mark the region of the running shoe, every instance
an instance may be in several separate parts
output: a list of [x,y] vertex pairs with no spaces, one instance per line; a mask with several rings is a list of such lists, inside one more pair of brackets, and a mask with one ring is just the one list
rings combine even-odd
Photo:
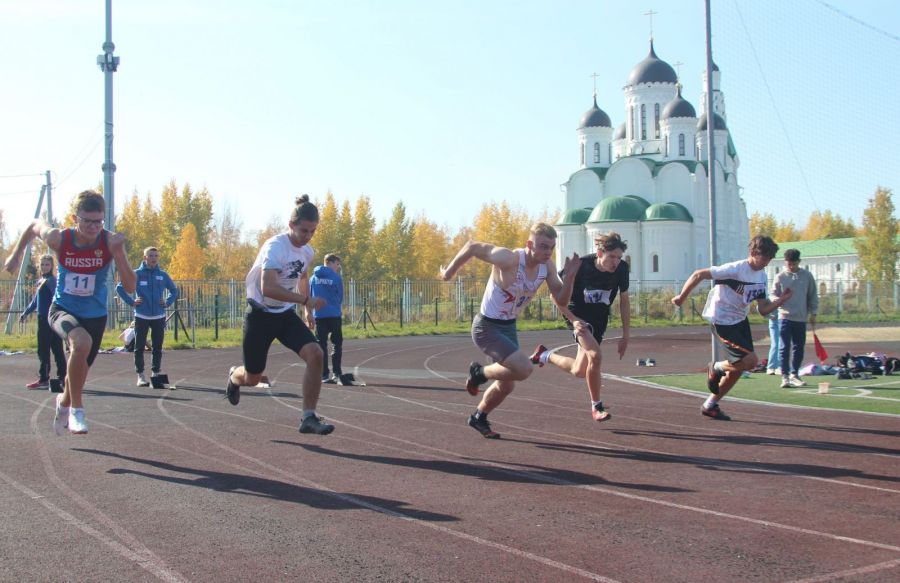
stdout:
[[145,376],[143,372],[137,373],[137,377],[136,384],[137,387],[146,387],[150,385],[150,383]]
[[789,386],[797,388],[807,386],[807,385],[797,374],[792,374],[788,379]]
[[707,387],[710,392],[715,395],[718,395],[719,391],[719,383],[725,374],[714,368],[714,362],[710,362],[708,365],[708,370]]
[[322,378],[322,383],[329,384],[334,384],[337,382],[335,377],[333,376],[329,373],[323,373]]
[[70,434],[88,434],[88,427],[85,420],[84,408],[70,408],[68,425]]
[[604,408],[602,402],[593,406],[592,411],[592,416],[595,421],[600,422],[607,420],[611,418],[611,414]]
[[31,383],[25,385],[26,388],[32,390],[43,389],[47,389],[49,386],[49,381],[42,380],[38,380]]
[[500,434],[493,431],[486,417],[480,419],[476,418],[474,414],[471,414],[468,420],[468,425],[478,431],[483,437],[491,439],[500,439]]
[[355,377],[352,373],[348,373],[338,374],[336,372],[335,376],[337,384],[344,386],[354,386]]
[[709,417],[713,419],[725,421],[730,421],[731,417],[724,413],[721,409],[717,403],[712,408],[701,407],[701,413],[705,416]]
[[231,377],[232,374],[237,367],[233,365],[229,370],[225,393],[225,396],[232,405],[238,405],[240,398],[240,386],[232,382]]
[[781,381],[780,388],[791,388],[790,380],[787,376],[783,376]]
[[469,373],[466,382],[466,389],[471,396],[478,396],[480,385],[484,384],[487,380],[483,373],[483,366],[476,362],[470,363]]
[[70,410],[70,407],[63,407],[60,403],[64,395],[62,394],[57,394],[53,425],[54,433],[59,436],[63,435],[68,426]]
[[300,433],[310,433],[322,435],[327,435],[333,432],[335,428],[334,425],[324,423],[324,418],[312,414],[303,419],[298,429]]
[[543,344],[539,344],[529,358],[533,364],[537,365],[540,367],[544,366],[540,359],[542,354],[549,349]]

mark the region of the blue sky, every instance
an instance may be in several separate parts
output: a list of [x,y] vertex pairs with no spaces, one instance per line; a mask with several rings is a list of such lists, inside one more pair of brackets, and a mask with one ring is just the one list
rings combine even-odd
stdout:
[[[503,200],[534,213],[563,206],[562,184],[577,167],[576,126],[591,103],[592,73],[597,72],[598,102],[617,126],[624,118],[622,88],[632,67],[647,55],[651,8],[657,54],[672,65],[679,61],[685,96],[698,110],[705,59],[703,1],[678,0],[643,4],[574,0],[462,0],[449,2],[333,0],[157,0],[153,2],[113,1],[113,39],[122,64],[115,76],[116,194],[119,202],[135,191],[157,195],[170,179],[211,190],[219,213],[226,205],[238,211],[248,232],[290,212],[294,195],[305,192],[321,198],[329,188],[340,200],[368,194],[381,221],[397,202],[455,230],[469,223],[482,202]],[[811,211],[830,209],[859,223],[864,206],[878,184],[900,190],[900,117],[897,106],[900,13],[891,1],[713,0],[714,57],[721,69],[730,130],[742,161],[738,176],[750,211],[772,212],[803,225]],[[95,62],[105,35],[103,0],[6,0],[0,4],[3,91],[0,95],[0,203],[11,235],[33,215],[43,171],[51,170],[58,186],[53,207],[64,210],[73,194],[102,181],[103,77]]]

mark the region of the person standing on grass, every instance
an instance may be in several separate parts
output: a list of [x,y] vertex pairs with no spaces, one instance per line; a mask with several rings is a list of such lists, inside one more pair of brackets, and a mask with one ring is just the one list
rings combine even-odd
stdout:
[[[471,333],[475,345],[494,362],[484,366],[477,362],[471,362],[465,388],[471,395],[476,396],[482,384],[493,381],[473,414],[469,417],[468,424],[486,438],[499,438],[500,434],[492,430],[487,417],[514,389],[516,381],[524,380],[530,376],[533,366],[528,356],[519,349],[516,325],[516,317],[528,304],[541,286],[545,282],[563,314],[571,320],[578,338],[587,334],[587,327],[565,307],[569,297],[563,297],[564,286],[557,273],[551,257],[555,248],[557,235],[554,227],[545,223],[538,223],[532,226],[524,248],[512,250],[487,243],[469,241],[462,247],[448,266],[440,268],[440,277],[445,281],[450,280],[465,263],[473,257],[492,265],[491,274],[486,286],[479,313],[474,317]],[[567,278],[575,277],[574,259],[567,258],[564,270]]]
[[159,267],[159,250],[155,247],[149,247],[144,250],[142,264],[135,271],[137,280],[135,297],[125,291],[121,282],[116,287],[116,292],[123,301],[135,309],[134,327],[135,339],[134,362],[137,375],[136,386],[145,387],[150,384],[144,374],[145,361],[144,352],[148,331],[150,332],[152,353],[151,364],[151,376],[159,375],[161,371],[162,348],[164,339],[166,320],[165,310],[178,299],[178,289],[168,274]]
[[23,323],[31,313],[36,311],[38,323],[37,334],[37,352],[39,360],[39,372],[37,380],[24,386],[29,389],[47,389],[49,385],[51,366],[50,359],[51,351],[54,358],[58,379],[62,383],[66,375],[66,358],[61,338],[51,330],[48,320],[48,314],[55,293],[57,281],[53,272],[54,266],[54,260],[52,255],[47,254],[40,258],[41,279],[33,299],[20,316],[19,321]]
[[111,265],[115,264],[125,290],[129,293],[134,293],[136,277],[127,260],[124,235],[104,230],[105,202],[102,195],[93,191],[85,191],[76,196],[74,220],[76,227],[64,229],[54,228],[42,220],[35,219],[22,234],[5,264],[5,269],[12,274],[19,266],[26,246],[35,238],[40,238],[58,255],[59,277],[48,319],[51,329],[68,343],[69,353],[64,392],[57,397],[53,426],[56,433],[60,436],[67,427],[72,434],[86,434],[88,430],[83,406],[82,393],[89,369],[96,357],[105,331],[107,316],[107,281]]
[[807,385],[799,376],[799,369],[802,364],[806,339],[807,319],[814,333],[818,306],[818,296],[815,279],[809,271],[800,267],[800,251],[796,249],[787,249],[784,254],[786,269],[775,276],[773,298],[779,298],[789,289],[793,295],[779,307],[777,320],[780,337],[780,360],[782,368],[782,377],[781,388],[802,387]]
[[[312,298],[323,298],[325,305],[318,309],[305,308],[308,326],[315,329],[319,344],[323,352],[323,360],[322,382],[345,384],[351,384],[342,373],[342,303],[344,291],[341,275],[342,265],[341,258],[332,253],[325,255],[323,265],[316,267],[310,280],[310,293]],[[328,342],[330,336],[332,345],[331,362],[331,372],[328,366]]]
[[243,328],[243,365],[230,367],[224,395],[233,406],[240,402],[240,386],[255,386],[262,380],[266,367],[269,347],[275,339],[302,359],[306,365],[302,386],[303,400],[303,412],[298,432],[326,435],[334,431],[334,426],[326,423],[315,412],[321,388],[323,360],[323,353],[315,336],[296,312],[296,304],[315,309],[324,307],[324,299],[310,297],[308,269],[315,255],[314,249],[309,245],[319,223],[319,211],[307,194],[296,199],[286,232],[272,237],[263,244],[246,278],[246,287],[248,307]]
[[548,362],[579,378],[585,378],[591,401],[591,412],[594,420],[600,422],[610,419],[611,415],[604,407],[600,397],[602,356],[600,346],[607,328],[612,303],[618,295],[622,324],[622,336],[618,343],[619,358],[623,358],[629,342],[630,330],[629,267],[622,257],[628,246],[616,231],[595,236],[596,253],[587,255],[571,262],[568,268],[575,272],[574,278],[566,278],[561,296],[570,298],[567,305],[568,309],[587,324],[591,333],[576,338],[577,352],[575,359],[548,350],[543,344],[538,345],[531,357],[532,363],[542,366]]
[[700,408],[702,414],[713,419],[726,421],[732,419],[719,407],[719,402],[739,380],[742,372],[752,370],[757,364],[758,360],[754,350],[748,315],[750,305],[755,301],[760,314],[765,317],[791,298],[792,293],[789,288],[776,301],[770,301],[766,294],[767,279],[764,269],[774,257],[779,247],[769,236],[754,236],[748,244],[749,255],[747,259],[695,271],[686,281],[680,293],[671,300],[673,304],[680,307],[689,296],[692,290],[702,281],[712,279],[714,283],[702,314],[713,326],[717,341],[725,350],[727,358],[720,362],[710,362],[707,367],[707,387],[711,394]]

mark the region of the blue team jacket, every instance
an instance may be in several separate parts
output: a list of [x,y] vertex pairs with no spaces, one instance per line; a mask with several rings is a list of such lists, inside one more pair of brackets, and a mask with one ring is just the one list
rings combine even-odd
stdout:
[[130,306],[135,306],[135,314],[138,317],[149,319],[157,318],[165,314],[165,308],[160,305],[160,300],[163,296],[164,290],[169,291],[165,306],[170,307],[178,298],[178,289],[168,274],[157,266],[151,269],[143,263],[135,270],[136,278],[136,296],[143,299],[142,305],[136,306],[135,299],[124,290],[122,283],[118,283],[116,287],[116,293]]
[[310,292],[312,297],[321,297],[326,301],[326,305],[322,309],[312,311],[315,318],[336,317],[341,317],[342,313],[341,307],[343,296],[343,284],[341,276],[336,272],[325,265],[320,265],[314,269],[313,275],[310,278]]
[[39,316],[46,318],[55,293],[56,285],[56,277],[51,274],[46,275],[42,275],[42,280],[38,290],[30,304],[24,310],[21,316],[27,316],[36,310]]

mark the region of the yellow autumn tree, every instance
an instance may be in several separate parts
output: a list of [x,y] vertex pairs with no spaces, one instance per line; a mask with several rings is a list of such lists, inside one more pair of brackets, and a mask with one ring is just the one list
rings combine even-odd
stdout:
[[199,246],[196,228],[192,223],[187,223],[182,231],[173,256],[168,273],[173,279],[194,280],[202,278],[206,262],[205,251]]
[[412,250],[413,260],[411,278],[422,279],[434,279],[437,275],[440,266],[448,261],[449,247],[449,239],[446,227],[442,227],[431,221],[430,222],[422,212],[414,222],[412,233]]

